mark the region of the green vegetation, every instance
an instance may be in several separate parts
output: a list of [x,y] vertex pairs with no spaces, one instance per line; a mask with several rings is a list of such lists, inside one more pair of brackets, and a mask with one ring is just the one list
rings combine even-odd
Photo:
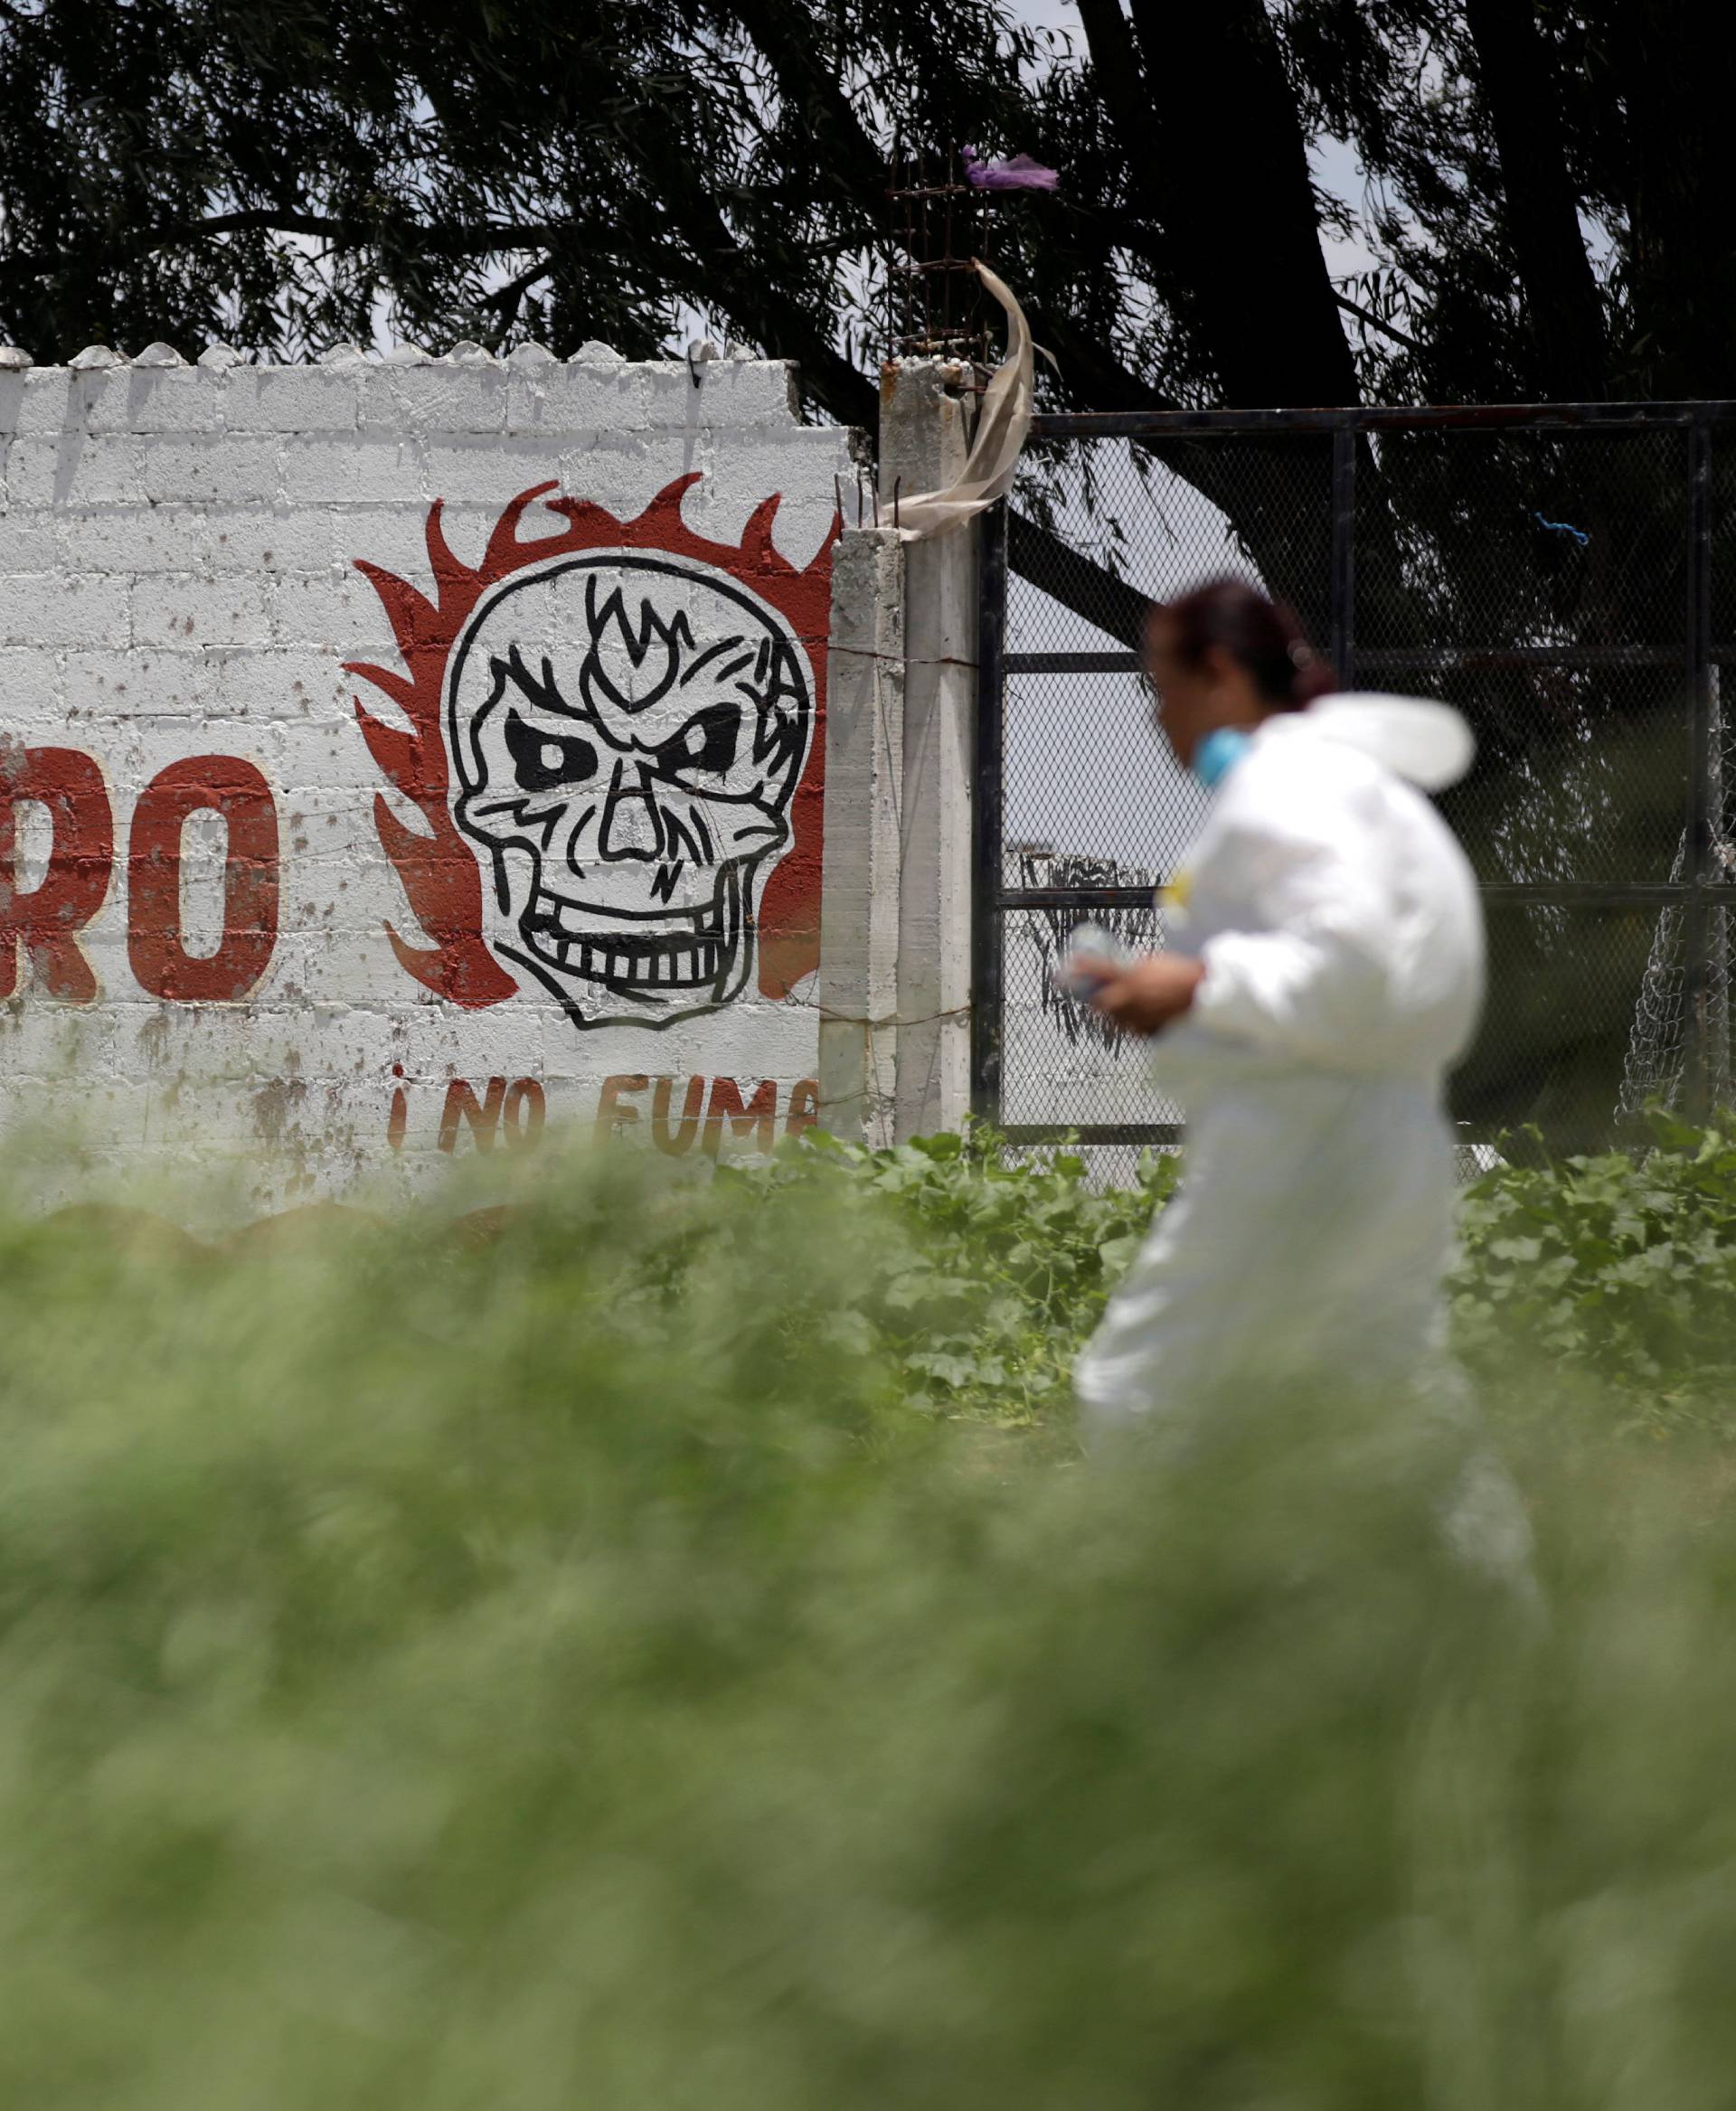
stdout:
[[[1463,1261],[1453,1288],[1458,1344],[1491,1412],[1512,1438],[1561,1409],[1610,1436],[1703,1433],[1736,1437],[1729,1351],[1736,1340],[1736,1120],[1697,1131],[1659,1114],[1648,1153],[1575,1156],[1537,1169],[1505,1164],[1467,1191],[1462,1216]],[[1061,1152],[1044,1165],[1004,1169],[986,1146],[946,1136],[878,1154],[826,1141],[744,1183],[771,1205],[844,1180],[889,1206],[902,1237],[881,1250],[877,1269],[854,1280],[851,1305],[857,1338],[895,1364],[906,1401],[1003,1427],[1038,1429],[1071,1445],[1069,1372],[1073,1355],[1180,1170],[1176,1159],[1148,1155],[1135,1190],[1090,1192],[1083,1162]],[[1539,1361],[1567,1387],[1535,1385]]]
[[1580,1382],[1599,1377],[1616,1404],[1620,1428],[1643,1428],[1654,1436],[1694,1428],[1729,1437],[1736,1432],[1730,1352],[1736,1340],[1736,1121],[1697,1131],[1661,1114],[1653,1117],[1655,1147],[1640,1156],[1610,1152],[1533,1171],[1507,1167],[1479,1183],[1467,1198],[1464,1217],[1466,1256],[1456,1304],[1460,1349],[1497,1391],[1520,1344]]
[[1335,2111],[1353,2106],[1712,2106],[1733,2068],[1736,1526],[1721,1501],[1736,1135],[1670,1132],[1656,1155],[1491,1176],[1471,1197],[1459,1322],[1536,1522],[1547,1630],[1448,1557],[1432,1521],[1450,1464],[1377,1401],[1288,1395],[1253,1402],[1185,1476],[1079,1467],[1066,1425],[1064,1371],[1153,1196],[1090,1196],[1070,1164],[1005,1173],[953,1142],[875,1156],[819,1145],[765,1172],[684,1183],[627,1153],[548,1167],[507,1214],[283,1224],[212,1249],[118,1214],[0,1224],[0,2099],[43,2111],[344,2107],[536,2111]]

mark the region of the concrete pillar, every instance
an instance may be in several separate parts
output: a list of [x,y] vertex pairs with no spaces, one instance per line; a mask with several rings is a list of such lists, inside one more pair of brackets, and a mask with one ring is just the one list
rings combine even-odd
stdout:
[[818,977],[820,1122],[832,1135],[883,1147],[894,1141],[900,978],[901,813],[905,681],[904,552],[891,528],[845,531],[835,551],[828,659],[821,964]]
[[[900,1139],[961,1126],[969,1109],[971,859],[977,609],[977,530],[970,525],[904,548],[904,675],[894,1130]],[[976,401],[962,388],[963,372],[955,363],[929,360],[889,363],[882,371],[880,474],[881,517],[884,523],[901,495],[944,487],[959,475],[967,452]]]

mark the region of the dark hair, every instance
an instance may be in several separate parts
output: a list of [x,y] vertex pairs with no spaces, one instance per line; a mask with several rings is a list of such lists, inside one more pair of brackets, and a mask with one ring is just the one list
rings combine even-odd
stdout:
[[1242,580],[1224,578],[1203,585],[1154,609],[1170,619],[1170,648],[1184,666],[1199,667],[1212,646],[1226,650],[1250,675],[1264,702],[1274,710],[1299,710],[1338,686],[1332,669],[1309,644],[1293,611]]

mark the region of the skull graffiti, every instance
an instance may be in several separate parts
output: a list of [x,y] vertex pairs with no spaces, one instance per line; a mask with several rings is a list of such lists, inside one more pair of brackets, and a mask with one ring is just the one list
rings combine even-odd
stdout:
[[626,1021],[659,1027],[727,1002],[741,990],[752,967],[759,902],[768,875],[792,841],[788,810],[807,755],[814,714],[803,649],[779,616],[732,578],[696,561],[618,550],[589,552],[509,580],[479,604],[450,658],[445,717],[456,781],[455,822],[486,854],[494,882],[493,949],[541,980],[580,1028]]

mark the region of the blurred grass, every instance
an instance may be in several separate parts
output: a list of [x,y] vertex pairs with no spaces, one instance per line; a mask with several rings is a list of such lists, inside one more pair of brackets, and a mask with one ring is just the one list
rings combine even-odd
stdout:
[[[375,1222],[309,1214],[214,1248],[116,1213],[0,1224],[0,2100],[44,2111],[414,2106],[420,2111],[849,2111],[892,2106],[1047,2111],[1722,2106],[1734,2071],[1736,1527],[1718,1494],[1728,1449],[1713,1407],[1717,1315],[1610,1335],[1593,1243],[1683,1236],[1692,1194],[1710,1292],[1731,1266],[1712,1230],[1736,1159],[1717,1133],[1644,1168],[1649,1217],[1602,1162],[1479,1188],[1461,1315],[1538,1524],[1548,1631],[1447,1559],[1434,1519],[1454,1462],[1375,1401],[1274,1392],[1181,1479],[1071,1464],[1063,1371],[1155,1195],[1092,1197],[1069,1168],[1001,1175],[951,1141],[882,1157],[809,1149],[766,1174],[681,1183],[628,1153],[542,1165],[513,1211],[452,1223],[435,1210]],[[1560,1246],[1578,1258],[1546,1290],[1580,1332],[1539,1342],[1534,1268]],[[1701,1407],[1648,1420],[1631,1339]],[[1539,1251],[1483,1262],[1484,1244],[1535,1235]]]

